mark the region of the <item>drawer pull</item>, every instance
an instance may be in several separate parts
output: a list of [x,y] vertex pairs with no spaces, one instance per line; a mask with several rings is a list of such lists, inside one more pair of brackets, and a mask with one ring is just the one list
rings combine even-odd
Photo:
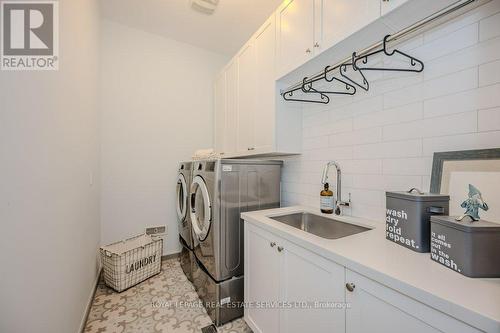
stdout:
[[276,246],[276,242],[271,242],[270,245],[270,247],[275,247]]

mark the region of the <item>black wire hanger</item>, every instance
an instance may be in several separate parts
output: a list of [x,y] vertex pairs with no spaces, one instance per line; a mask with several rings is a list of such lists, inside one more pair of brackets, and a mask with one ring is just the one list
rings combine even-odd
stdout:
[[[387,42],[390,35],[386,35],[383,40],[383,48],[380,50],[372,52],[362,56],[355,59],[352,64],[354,69],[366,71],[368,70],[377,71],[386,71],[409,72],[422,72],[424,69],[424,63],[421,61],[403,52],[396,49],[390,52],[387,47]],[[383,52],[387,56],[391,57],[397,54],[401,55],[406,58],[410,59],[410,68],[391,68],[369,67],[364,67],[357,64],[361,62],[366,65],[369,57],[370,57]]]
[[[323,104],[327,104],[330,102],[330,98],[325,94],[317,90],[312,87],[312,82],[306,83],[308,77],[305,77],[300,88],[296,88],[292,90],[284,92],[283,95],[284,100],[287,101],[305,102]],[[304,99],[293,97],[295,92],[300,90],[305,94],[319,94],[320,100]]]
[[[351,58],[352,60],[339,66],[339,71],[341,76],[351,83],[365,91],[369,91],[370,85],[362,71],[354,65],[356,57],[356,52],[354,52]],[[348,67],[351,67],[353,72],[355,72],[359,73],[362,82],[359,82],[359,80],[356,80],[351,77],[347,74]]]
[[338,78],[334,76],[332,76],[330,80],[328,77],[328,73],[332,70],[330,66],[326,66],[324,70],[324,72],[323,79],[327,82],[337,82],[341,84],[345,85],[345,90],[329,91],[320,91],[321,93],[326,94],[331,94],[350,95],[354,95],[357,91],[355,86],[350,83]]

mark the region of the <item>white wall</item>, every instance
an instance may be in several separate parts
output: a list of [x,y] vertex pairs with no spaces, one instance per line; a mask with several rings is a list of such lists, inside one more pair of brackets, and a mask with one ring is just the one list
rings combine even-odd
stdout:
[[102,239],[103,244],[112,242],[142,233],[147,226],[168,225],[168,234],[164,248],[164,254],[178,252],[178,230],[175,209],[175,190],[178,162],[190,159],[194,149],[213,147],[213,79],[227,59],[219,55],[176,41],[130,28],[104,19],[102,26],[102,142],[101,159],[102,181],[101,207]]
[[[60,5],[60,70],[53,72],[0,72],[0,223],[1,227],[0,258],[0,332],[77,332],[93,289],[97,272],[96,261],[99,242],[99,202],[98,171],[99,145],[97,93],[98,71],[99,24],[97,1],[83,0],[61,0]],[[89,181],[92,172],[96,182],[91,186]]]
[[[304,155],[287,159],[283,175],[283,197],[286,205],[301,204],[319,206],[320,178],[322,169],[327,160],[338,160],[343,170],[343,197],[352,192],[352,215],[384,221],[385,190],[405,190],[416,187],[429,191],[433,152],[500,147],[500,1],[495,0],[433,30],[420,35],[405,43],[401,48],[424,61],[426,68],[422,74],[388,73],[366,73],[371,85],[369,93],[360,92],[354,97],[334,97],[330,105],[318,107],[307,105],[303,107],[303,139]],[[334,171],[331,171],[331,184],[335,182]]]

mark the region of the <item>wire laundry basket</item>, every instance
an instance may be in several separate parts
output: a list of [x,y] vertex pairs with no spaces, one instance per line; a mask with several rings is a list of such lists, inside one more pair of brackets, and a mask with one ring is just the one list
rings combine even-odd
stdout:
[[163,251],[163,240],[160,238],[154,238],[149,235],[145,234],[111,244],[100,248],[100,252],[104,275],[105,284],[119,293],[161,272],[161,258]]

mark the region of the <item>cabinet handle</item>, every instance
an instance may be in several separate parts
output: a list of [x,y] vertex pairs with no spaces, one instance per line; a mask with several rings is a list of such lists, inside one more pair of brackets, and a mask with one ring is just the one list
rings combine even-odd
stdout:
[[255,150],[255,148],[254,147],[250,147],[246,149],[249,151]]
[[275,247],[276,246],[276,242],[271,242],[270,245],[270,247]]
[[278,252],[281,252],[285,249],[281,246],[278,246],[277,248]]
[[305,52],[309,54],[310,52],[311,54],[311,49],[308,48],[308,50],[307,48]]
[[355,284],[353,283],[346,283],[346,288],[349,292],[353,292],[355,288]]
[[321,45],[317,42],[315,42],[314,46],[315,48],[319,48],[320,46]]

